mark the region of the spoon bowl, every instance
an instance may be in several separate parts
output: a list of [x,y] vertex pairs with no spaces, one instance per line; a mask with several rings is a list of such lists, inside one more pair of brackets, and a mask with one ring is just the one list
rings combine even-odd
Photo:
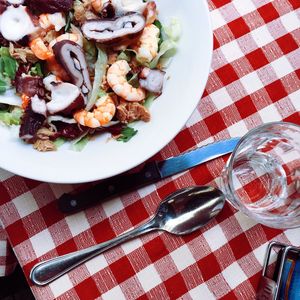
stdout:
[[218,189],[211,187],[194,186],[179,190],[168,196],[165,200],[161,202],[155,215],[150,221],[115,238],[106,242],[81,250],[61,256],[37,264],[31,269],[30,278],[34,284],[41,286],[45,285],[65,274],[79,265],[101,253],[131,239],[151,231],[158,230],[163,230],[172,234],[179,235],[184,235],[192,232],[204,226],[222,210],[225,200],[224,195]]
[[179,235],[183,235],[188,234],[204,226],[222,210],[225,200],[223,193],[219,190],[215,188],[207,186],[195,186],[176,191],[176,192],[170,195],[163,201],[160,204],[154,219],[157,224],[157,229],[166,231],[172,234]]

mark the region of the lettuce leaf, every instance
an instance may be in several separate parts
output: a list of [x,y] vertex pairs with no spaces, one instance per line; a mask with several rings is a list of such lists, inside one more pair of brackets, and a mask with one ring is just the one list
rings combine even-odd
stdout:
[[11,87],[10,82],[11,81],[7,81],[7,79],[2,77],[1,75],[0,78],[0,92],[1,94],[4,93]]
[[149,109],[151,105],[152,105],[154,101],[158,96],[153,93],[149,93],[143,105],[145,107],[148,109]]
[[156,21],[153,23],[160,31],[159,37],[159,41],[158,46],[160,47],[161,44],[164,40],[164,36],[165,36],[163,27],[162,23],[158,20],[154,20]]
[[11,78],[9,79],[14,79],[16,74],[17,66],[16,60],[10,57],[4,56],[0,58],[0,69],[2,74],[6,77]]
[[161,44],[159,52],[156,57],[152,60],[150,64],[150,68],[156,68],[161,58],[169,58],[173,57],[176,53],[177,49],[177,43],[171,40],[166,40]]
[[10,56],[9,49],[6,47],[1,47],[0,50],[0,72],[3,77],[7,77],[12,80],[15,78],[17,69],[17,61],[13,58]]
[[65,33],[70,32],[71,26],[71,22],[73,21],[74,15],[73,11],[69,11],[66,19],[66,24],[64,29]]
[[21,121],[21,118],[23,114],[23,110],[21,108],[15,107],[10,111],[6,111],[4,110],[0,111],[0,122],[3,122],[4,124],[9,126],[14,125],[20,125]]
[[154,58],[150,64],[150,68],[155,68],[162,62],[164,63],[161,65],[166,65],[169,59],[175,55],[177,51],[177,42],[179,41],[181,34],[181,26],[179,20],[176,18],[172,18],[169,25],[165,26],[160,23],[160,22],[155,24],[159,29],[160,27],[160,42],[158,55]]
[[4,93],[9,89],[11,88],[11,80],[15,79],[16,73],[18,66],[17,61],[13,58],[10,56],[9,49],[6,47],[0,47],[0,93]]
[[84,38],[83,39],[83,47],[86,60],[88,67],[91,70],[89,71],[94,71],[95,65],[97,58],[97,49],[94,43]]
[[85,148],[88,143],[90,139],[91,138],[87,135],[85,135],[83,136],[78,139],[73,143],[71,148],[73,151],[80,152]]
[[131,60],[131,58],[130,51],[127,51],[125,50],[123,51],[118,55],[117,60],[124,60],[128,62],[132,61]]
[[182,29],[181,30],[181,25],[179,19],[172,17],[169,25],[167,26],[163,26],[163,30],[167,37],[169,39],[175,42],[178,42],[180,38]]
[[10,57],[10,55],[9,48],[7,47],[1,47],[0,50],[0,57],[4,57],[5,56]]
[[93,87],[88,99],[88,102],[86,106],[86,110],[88,110],[88,111],[93,107],[96,102],[98,98],[98,96],[101,91],[101,87],[103,76],[105,75],[108,59],[107,55],[105,51],[99,47],[98,48],[98,55],[97,60],[95,66],[95,74],[94,78]]
[[66,141],[64,138],[58,137],[60,138],[58,138],[53,142],[56,147],[57,148],[61,147]]

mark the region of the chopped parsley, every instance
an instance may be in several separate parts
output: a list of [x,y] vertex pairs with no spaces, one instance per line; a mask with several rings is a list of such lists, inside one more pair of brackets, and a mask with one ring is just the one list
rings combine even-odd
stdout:
[[125,143],[127,142],[138,133],[138,130],[135,130],[134,128],[127,126],[123,129],[122,128],[121,134],[117,139],[117,141],[120,141]]

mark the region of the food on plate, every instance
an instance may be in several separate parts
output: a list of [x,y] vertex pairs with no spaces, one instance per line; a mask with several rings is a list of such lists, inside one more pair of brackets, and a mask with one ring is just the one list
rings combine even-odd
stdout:
[[160,22],[157,6],[154,1],[134,0],[0,0],[0,121],[3,126],[19,126],[19,139],[30,144],[38,151],[53,151],[66,141],[70,141],[74,150],[81,150],[92,136],[108,131],[116,141],[128,142],[137,132],[130,124],[135,121],[149,122],[151,118],[149,107],[153,100],[163,93],[163,87],[166,79],[165,70],[171,57],[175,55],[180,34],[179,22],[174,17],[166,27]]

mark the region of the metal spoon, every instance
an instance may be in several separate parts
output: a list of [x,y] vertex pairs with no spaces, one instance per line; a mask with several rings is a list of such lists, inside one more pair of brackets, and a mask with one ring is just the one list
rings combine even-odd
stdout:
[[31,271],[30,275],[30,279],[37,285],[43,286],[53,281],[84,262],[101,253],[124,242],[151,231],[158,230],[162,230],[177,235],[183,235],[191,233],[196,230],[205,225],[221,211],[224,205],[225,200],[222,192],[212,187],[206,187],[196,186],[179,190],[167,197],[159,206],[155,216],[146,223],[117,237],[113,239],[95,246],[51,259],[35,265]]

